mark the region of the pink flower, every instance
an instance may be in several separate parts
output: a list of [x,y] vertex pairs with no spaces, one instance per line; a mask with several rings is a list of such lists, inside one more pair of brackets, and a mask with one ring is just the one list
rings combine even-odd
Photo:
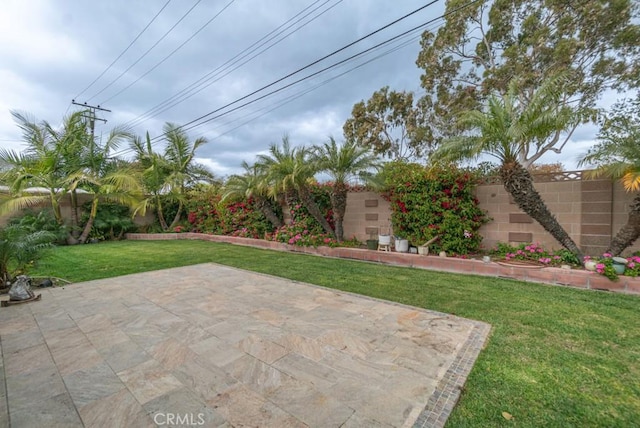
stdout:
[[599,270],[603,270],[605,269],[605,265],[602,263],[598,263],[597,265],[596,263],[596,268],[599,272]]
[[294,244],[295,242],[293,238],[292,238],[290,239],[289,239],[288,243],[290,244]]
[[635,266],[635,262],[632,262],[632,261],[628,263],[627,266],[628,268],[633,269]]
[[603,257],[608,258],[612,257],[613,256],[609,253],[605,253],[604,252]]
[[552,258],[555,260],[560,260],[561,258],[560,256],[556,255]]
[[331,242],[331,239],[329,238],[324,238],[324,243],[327,244]]

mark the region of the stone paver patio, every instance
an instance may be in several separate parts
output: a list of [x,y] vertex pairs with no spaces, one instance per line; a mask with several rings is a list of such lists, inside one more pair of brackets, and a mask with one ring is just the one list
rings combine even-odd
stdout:
[[222,266],[206,264],[76,284],[42,292],[42,301],[0,309],[0,376],[0,426],[23,427],[130,427],[185,426],[362,427],[443,426],[490,329],[487,324]]

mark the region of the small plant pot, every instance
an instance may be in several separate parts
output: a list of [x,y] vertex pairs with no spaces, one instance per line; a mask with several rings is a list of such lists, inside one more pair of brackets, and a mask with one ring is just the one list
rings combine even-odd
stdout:
[[428,255],[429,253],[429,247],[427,246],[419,246],[418,249],[418,254],[421,255]]
[[391,243],[391,235],[379,235],[378,238],[379,244],[382,245],[390,245]]
[[592,260],[588,260],[590,261],[586,261],[584,265],[585,269],[589,271],[596,271],[597,262]]
[[439,254],[440,257],[446,258],[447,256],[447,255],[446,251],[441,251]]
[[395,248],[397,252],[401,252],[405,253],[409,251],[409,241],[405,239],[396,239],[395,244]]
[[627,261],[625,258],[617,257],[613,257],[612,260],[613,262],[612,266],[615,271],[618,275],[623,275],[625,271],[626,267]]
[[366,245],[368,250],[377,250],[379,241],[371,239],[366,241]]

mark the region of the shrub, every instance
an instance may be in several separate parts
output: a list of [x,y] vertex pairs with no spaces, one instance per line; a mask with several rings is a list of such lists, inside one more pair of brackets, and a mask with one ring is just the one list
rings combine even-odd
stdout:
[[511,260],[530,261],[536,262],[550,266],[559,266],[563,264],[575,265],[576,266],[580,265],[579,261],[572,253],[565,249],[553,251],[545,249],[537,243],[524,243],[517,246],[513,246],[499,242],[494,250],[490,251],[492,255],[502,257],[507,261]]
[[382,175],[384,182],[385,196],[391,204],[393,234],[408,239],[415,245],[419,245],[439,235],[440,237],[432,246],[433,252],[444,251],[455,254],[465,254],[474,253],[479,250],[482,237],[477,231],[488,219],[485,213],[479,208],[477,199],[474,194],[475,176],[467,171],[463,171],[453,166],[445,168],[440,167],[429,170],[421,165],[396,162],[391,162],[386,165]]

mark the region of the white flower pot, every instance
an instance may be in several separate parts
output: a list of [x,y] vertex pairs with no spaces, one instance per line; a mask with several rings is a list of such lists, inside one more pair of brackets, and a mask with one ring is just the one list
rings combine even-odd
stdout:
[[405,253],[409,251],[409,241],[405,239],[396,239],[395,244],[395,248],[397,252],[403,252]]

